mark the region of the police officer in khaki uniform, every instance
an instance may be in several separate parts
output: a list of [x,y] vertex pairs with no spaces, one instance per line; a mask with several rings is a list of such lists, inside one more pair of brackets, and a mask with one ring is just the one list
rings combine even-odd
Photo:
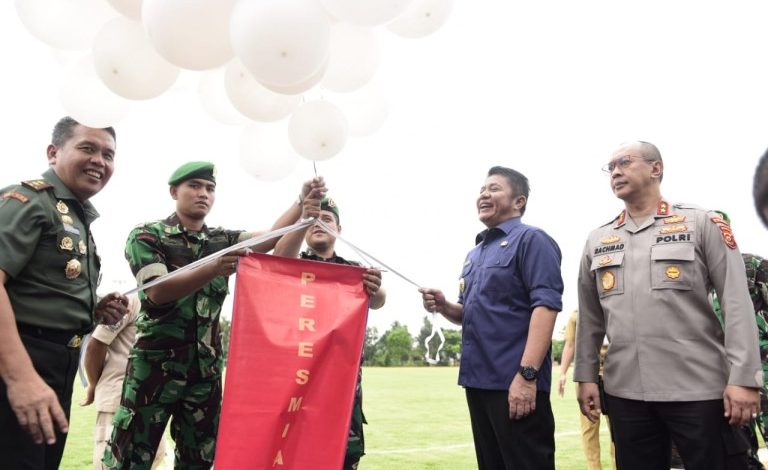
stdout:
[[115,152],[115,134],[112,128],[100,129],[88,128],[67,117],[57,122],[47,153],[50,168],[38,179],[0,189],[0,379],[0,464],[3,468],[56,469],[61,459],[67,434],[73,382],[76,375],[81,337],[92,329],[94,320],[112,324],[116,322],[126,313],[127,298],[115,292],[97,301],[96,293],[100,264],[89,225],[99,216],[89,199],[104,187],[113,173]]
[[[136,323],[140,309],[140,300],[134,295],[129,297],[128,312],[116,325],[98,325],[94,330],[83,354],[82,365],[88,380],[85,400],[79,404],[85,406],[95,403],[97,414],[94,432],[93,470],[103,470],[102,462],[108,439],[112,433],[114,416],[119,406],[130,351],[135,342],[137,330]],[[163,438],[158,446],[151,468],[156,469],[162,465],[165,454],[165,439]]]
[[[579,382],[578,398],[582,413],[591,419],[604,406],[610,410],[618,469],[669,469],[670,439],[676,444],[687,470],[709,470],[746,468],[746,443],[735,425],[747,423],[759,410],[758,390],[763,380],[752,304],[747,289],[743,262],[730,227],[718,214],[682,204],[671,205],[661,197],[660,186],[664,166],[657,147],[644,141],[621,145],[606,167],[614,195],[625,202],[625,210],[613,221],[593,231],[588,238],[581,262],[578,285],[579,309],[574,380]],[[604,370],[606,404],[601,402],[597,384],[600,346],[606,333],[610,343]],[[711,285],[722,301],[725,326],[720,325],[707,299]]]

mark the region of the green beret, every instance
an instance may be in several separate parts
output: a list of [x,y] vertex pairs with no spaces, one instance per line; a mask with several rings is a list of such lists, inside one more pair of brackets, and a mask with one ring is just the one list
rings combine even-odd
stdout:
[[337,224],[340,223],[339,214],[339,210],[337,205],[334,200],[328,197],[324,197],[321,201],[321,210],[328,211],[334,213],[336,220]]
[[213,163],[202,161],[195,161],[186,163],[177,168],[170,177],[168,181],[168,185],[175,186],[189,179],[202,179],[216,183],[216,171]]

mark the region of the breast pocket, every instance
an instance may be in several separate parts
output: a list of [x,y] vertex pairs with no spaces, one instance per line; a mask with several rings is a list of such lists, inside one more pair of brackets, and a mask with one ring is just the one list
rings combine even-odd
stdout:
[[694,271],[693,267],[695,256],[695,246],[690,243],[678,243],[676,244],[668,244],[656,245],[651,248],[651,275],[652,289],[664,289],[691,290]]
[[599,295],[601,298],[624,293],[624,268],[623,264],[624,252],[616,252],[593,258],[591,266],[591,270],[595,276]]

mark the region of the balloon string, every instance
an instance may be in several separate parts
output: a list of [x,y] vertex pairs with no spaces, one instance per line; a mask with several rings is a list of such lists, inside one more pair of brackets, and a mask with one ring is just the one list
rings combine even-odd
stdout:
[[[394,273],[397,276],[418,288],[421,286],[410,279],[368,253],[341,237],[340,234],[335,231],[321,220],[317,219],[314,223],[318,225],[331,235],[345,243],[349,246],[359,255],[367,261],[370,259],[374,261],[379,265]],[[373,265],[369,261],[368,265]]]
[[[430,335],[424,340],[425,350],[425,358],[426,362],[432,365],[439,363],[439,355],[445,343],[445,338],[441,328],[437,327],[438,314],[433,312],[431,321],[432,325],[432,330]],[[430,357],[429,350],[429,341],[437,334],[440,339],[440,343],[435,353],[434,358]]]
[[314,223],[314,218],[307,218],[299,221],[292,225],[263,234],[259,236],[248,239],[200,259],[181,268],[159,277],[147,283],[130,290],[123,294],[127,296],[163,283],[191,270],[209,263],[233,251],[240,250],[303,228]]

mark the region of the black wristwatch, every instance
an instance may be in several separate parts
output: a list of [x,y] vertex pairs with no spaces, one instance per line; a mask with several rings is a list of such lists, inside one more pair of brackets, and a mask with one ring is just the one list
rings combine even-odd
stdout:
[[518,371],[523,378],[528,381],[532,381],[537,379],[538,375],[538,370],[531,366],[523,366],[521,365]]

